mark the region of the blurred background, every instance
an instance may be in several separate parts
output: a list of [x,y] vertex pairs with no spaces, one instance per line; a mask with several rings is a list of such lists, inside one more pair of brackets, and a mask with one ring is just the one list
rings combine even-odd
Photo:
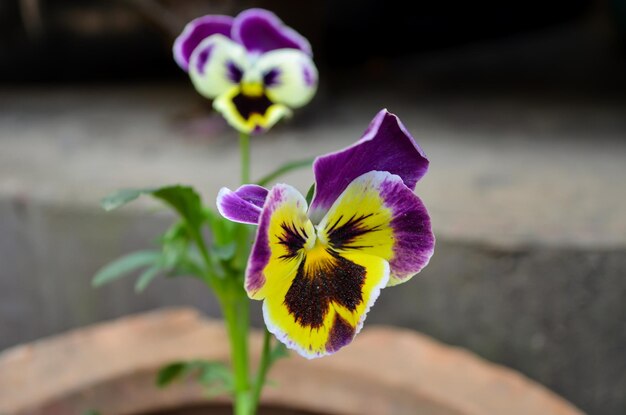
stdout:
[[[196,92],[171,57],[171,44],[188,20],[206,13],[234,14],[253,5],[270,9],[312,41],[321,80],[317,98],[292,119],[253,141],[253,173],[257,178],[283,161],[313,156],[349,145],[359,138],[371,118],[383,106],[398,114],[431,159],[431,169],[416,189],[431,213],[439,245],[429,267],[403,288],[385,290],[365,325],[390,324],[415,329],[515,369],[554,390],[590,414],[621,415],[626,411],[626,0],[481,1],[407,2],[396,0],[288,1],[60,0],[3,0],[0,4],[0,349],[99,321],[167,305],[192,305],[218,317],[215,301],[197,281],[160,279],[140,295],[135,295],[131,278],[95,291],[89,281],[99,267],[125,253],[147,247],[172,221],[168,213],[145,201],[108,215],[99,209],[99,198],[119,188],[184,183],[196,186],[210,205],[220,187],[238,185],[237,136]],[[306,192],[313,177],[307,169],[284,178]],[[253,320],[260,325],[258,308]]]

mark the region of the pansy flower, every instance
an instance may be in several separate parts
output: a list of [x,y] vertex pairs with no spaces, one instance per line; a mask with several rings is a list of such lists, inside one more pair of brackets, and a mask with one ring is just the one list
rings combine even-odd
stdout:
[[281,119],[291,114],[290,108],[298,108],[308,103],[316,92],[318,75],[312,59],[311,46],[305,38],[287,26],[271,12],[261,9],[249,9],[234,17],[215,15],[207,15],[191,21],[174,43],[173,51],[175,60],[183,70],[187,71],[197,91],[207,98],[212,99],[214,108],[222,114],[231,126],[243,133],[260,133],[270,128]]
[[317,158],[314,163],[315,193],[309,206],[297,189],[285,184],[278,184],[269,190],[255,185],[246,185],[234,191],[224,188],[219,193],[217,202],[220,213],[230,220],[259,225],[247,268],[245,288],[251,299],[263,300],[263,314],[267,327],[281,341],[305,357],[312,358],[332,353],[351,342],[362,327],[366,314],[377,298],[382,288],[405,282],[426,266],[434,250],[435,242],[426,208],[413,191],[418,180],[426,173],[429,163],[425,155],[396,116],[384,110],[377,114],[360,141],[344,150]]

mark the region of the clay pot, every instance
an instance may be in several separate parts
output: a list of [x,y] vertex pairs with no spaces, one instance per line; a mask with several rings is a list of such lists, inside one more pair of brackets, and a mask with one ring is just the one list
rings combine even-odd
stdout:
[[[124,318],[111,322],[80,329],[58,336],[10,349],[0,354],[0,415],[48,414],[79,415],[88,410],[98,410],[104,415],[165,415],[228,414],[227,402],[223,397],[207,403],[202,391],[192,380],[181,382],[165,389],[156,389],[154,382],[156,370],[174,360],[201,358],[226,361],[228,357],[228,346],[222,323],[201,317],[196,311],[188,309],[169,309]],[[330,357],[309,361],[297,356],[279,361],[270,373],[270,378],[278,387],[267,387],[263,394],[264,414],[319,414],[372,415],[391,414],[452,415],[507,414],[582,415],[578,409],[542,386],[509,369],[488,362],[462,349],[446,346],[415,332],[384,327],[368,327],[349,347]],[[260,350],[260,333],[254,333],[251,350]]]

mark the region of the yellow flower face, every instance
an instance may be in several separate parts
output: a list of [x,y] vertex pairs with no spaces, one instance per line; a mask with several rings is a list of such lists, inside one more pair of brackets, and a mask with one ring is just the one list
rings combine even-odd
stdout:
[[[395,240],[392,225],[394,213],[380,192],[389,178],[386,174],[374,172],[353,181],[337,200],[316,227],[307,216],[307,203],[296,190],[286,185],[276,186],[268,196],[259,229],[268,239],[256,244],[248,271],[247,290],[252,299],[264,299],[263,311],[268,328],[278,337],[307,357],[315,357],[334,352],[352,340],[361,327],[367,312],[379,294],[380,290],[388,284],[390,274],[389,261],[393,261]],[[269,253],[269,257],[262,257],[263,253]]]
[[[384,287],[406,282],[427,264],[434,249],[434,239],[426,209],[411,189],[426,170],[428,161],[396,117],[382,110],[371,124],[362,140],[352,147],[316,159],[314,166],[316,184],[310,207],[298,190],[280,183],[268,191],[260,186],[245,185],[233,192],[223,188],[218,195],[217,205],[222,215],[237,222],[258,224],[258,230],[246,272],[245,289],[251,298],[263,301],[264,319],[269,330],[285,344],[309,359],[333,353],[351,342],[362,326],[368,311]],[[386,170],[371,170],[377,166]]]

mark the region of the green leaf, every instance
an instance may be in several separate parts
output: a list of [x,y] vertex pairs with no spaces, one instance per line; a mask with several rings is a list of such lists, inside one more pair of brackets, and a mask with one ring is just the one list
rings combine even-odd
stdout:
[[147,286],[156,278],[161,270],[160,266],[152,266],[143,272],[138,278],[135,285],[135,292],[139,293],[144,291]]
[[99,270],[93,278],[92,283],[93,286],[98,287],[120,278],[141,267],[155,264],[159,259],[161,255],[160,252],[154,251],[138,251],[124,256],[105,266]]
[[211,254],[217,259],[225,261],[229,260],[235,256],[237,244],[234,241],[228,244],[223,246],[214,245],[210,247]]
[[315,159],[312,158],[302,160],[290,162],[284,164],[272,172],[257,181],[258,185],[264,186],[270,183],[279,177],[291,171],[306,167],[310,167]]
[[315,192],[315,184],[316,183],[312,184],[307,193],[305,198],[308,205],[310,205],[311,202]]
[[166,386],[184,375],[187,369],[188,362],[176,362],[169,364],[159,370],[157,376],[156,385],[162,388]]
[[200,197],[191,186],[174,185],[158,189],[151,192],[153,196],[165,202],[175,210],[185,219],[192,229],[199,229],[205,217]]
[[202,259],[200,255],[197,251],[193,250],[189,250],[186,255],[179,259],[176,263],[172,268],[168,268],[166,274],[167,277],[187,276],[203,277],[204,272],[201,265]]
[[194,360],[186,362],[182,361],[172,363],[162,368],[158,373],[156,382],[159,387],[164,387],[185,376],[196,374],[198,382],[205,387],[212,396],[226,392],[232,391],[234,382],[232,372],[230,368],[222,362],[218,362],[198,360]]
[[184,260],[190,244],[188,229],[186,225],[186,222],[182,221],[171,226],[161,238],[162,254],[162,267],[169,270],[176,267],[178,263]]
[[219,362],[196,362],[200,368],[199,381],[205,386],[210,386],[216,382],[220,383],[227,387],[231,387],[233,383],[233,377],[231,369],[223,363]]
[[146,194],[150,194],[156,198],[163,201],[175,210],[195,229],[199,228],[204,218],[201,201],[199,195],[190,186],[174,185],[164,187],[155,189],[124,189],[104,198],[101,203],[101,206],[108,211],[118,208],[136,199],[140,196]]
[[269,361],[270,362],[270,366],[278,360],[282,358],[290,357],[289,356],[289,352],[286,346],[282,343],[278,341],[276,343],[270,352]]
[[205,215],[212,233],[212,241],[210,249],[212,256],[215,260],[225,262],[230,261],[233,266],[239,270],[246,265],[251,245],[250,235],[251,231],[251,226],[233,222],[206,208]]
[[212,399],[218,396],[228,394],[233,392],[234,391],[234,387],[230,386],[220,385],[211,385],[210,387],[206,387],[205,390],[205,395],[208,400]]
[[102,199],[101,205],[104,210],[109,211],[116,209],[136,199],[143,194],[148,194],[154,191],[154,189],[122,189]]
[[231,369],[226,365],[220,362],[195,362],[201,365],[200,373],[198,379],[200,383],[204,386],[208,398],[212,398],[222,394],[228,393],[234,391],[234,379]]
[[212,210],[207,208],[204,212],[207,221],[211,230],[213,241],[212,240],[213,245],[221,246],[225,246],[235,241],[233,231],[236,224],[228,220]]

